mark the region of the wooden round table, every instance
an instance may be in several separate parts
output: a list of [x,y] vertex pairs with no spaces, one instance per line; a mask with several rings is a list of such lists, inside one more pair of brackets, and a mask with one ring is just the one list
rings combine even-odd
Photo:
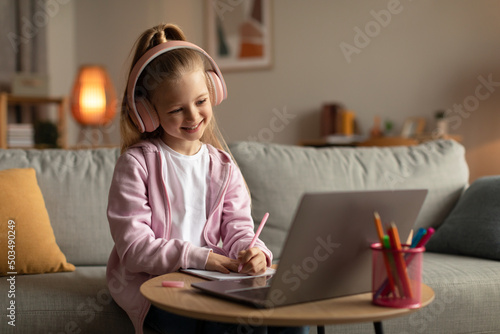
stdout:
[[[211,296],[191,287],[191,283],[204,281],[204,279],[182,273],[176,272],[152,278],[143,284],[140,289],[141,293],[155,306],[162,309],[180,315],[205,320],[240,324],[244,323],[256,326],[264,325],[279,326],[294,326],[317,325],[320,334],[324,325],[366,322],[373,322],[377,333],[382,333],[381,320],[407,315],[419,309],[404,309],[376,306],[371,303],[371,293],[367,293],[298,304],[267,309],[261,309]],[[434,291],[426,285],[422,283],[422,307],[426,306],[434,300]],[[162,281],[181,281],[185,282],[184,288],[168,288],[162,287]]]

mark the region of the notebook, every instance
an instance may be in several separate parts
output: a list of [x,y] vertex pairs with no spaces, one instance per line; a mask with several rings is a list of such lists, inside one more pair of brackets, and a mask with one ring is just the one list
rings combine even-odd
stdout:
[[406,240],[418,215],[427,194],[425,189],[402,190],[330,192],[326,193],[307,193],[301,198],[282,250],[278,267],[274,275],[247,279],[224,281],[210,281],[193,283],[192,287],[216,296],[250,304],[260,308],[268,308],[362,293],[371,291],[371,277],[372,263],[370,245],[378,240],[374,222],[374,211],[379,213],[383,224],[396,223],[402,240]]
[[195,276],[211,280],[233,280],[250,279],[253,277],[267,276],[271,276],[275,273],[275,269],[271,268],[267,268],[265,272],[261,274],[254,276],[250,276],[246,274],[234,272],[226,273],[222,273],[218,271],[213,271],[197,269],[180,269],[180,272],[186,273]]

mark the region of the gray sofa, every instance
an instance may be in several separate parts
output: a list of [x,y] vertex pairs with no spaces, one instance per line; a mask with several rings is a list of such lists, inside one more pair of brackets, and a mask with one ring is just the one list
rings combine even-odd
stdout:
[[[6,324],[8,301],[7,296],[0,297],[0,333],[133,333],[132,325],[124,313],[111,299],[105,279],[105,267],[113,242],[109,233],[106,215],[107,196],[114,165],[119,154],[118,149],[105,148],[89,150],[0,150],[0,170],[31,167],[35,169],[57,243],[69,262],[76,266],[76,271],[30,275],[17,275],[16,280],[16,328]],[[321,149],[247,142],[230,144],[232,153],[240,167],[252,194],[254,219],[258,220],[268,210],[270,217],[262,236],[277,258],[300,196],[307,191],[426,188],[430,191],[414,227],[429,226],[439,227],[447,218],[468,185],[468,170],[462,146],[452,141],[436,141],[413,147],[373,148],[327,148]],[[385,333],[500,333],[500,321],[496,320],[500,305],[500,262],[490,259],[452,254],[426,252],[424,258],[424,282],[433,288],[437,298],[431,305],[408,316],[384,321]],[[373,326],[368,323],[360,324],[327,326],[327,333],[373,333]],[[6,295],[9,283],[4,276],[0,281],[0,291]],[[154,332],[146,328],[146,333]]]

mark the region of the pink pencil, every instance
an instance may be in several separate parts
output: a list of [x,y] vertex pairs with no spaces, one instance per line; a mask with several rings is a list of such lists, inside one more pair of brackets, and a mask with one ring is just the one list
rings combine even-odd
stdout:
[[[254,247],[255,244],[269,216],[269,213],[266,213],[263,218],[252,240],[250,244],[249,249],[253,247]],[[238,268],[238,272],[240,272],[242,268],[243,264],[241,263],[240,263]]]

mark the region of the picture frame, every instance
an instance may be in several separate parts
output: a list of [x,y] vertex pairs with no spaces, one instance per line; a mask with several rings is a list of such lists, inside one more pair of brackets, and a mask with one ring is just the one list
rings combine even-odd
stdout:
[[425,118],[418,117],[414,117],[412,118],[408,118],[404,123],[401,132],[401,137],[410,138],[410,137],[414,137],[423,133],[425,128],[425,124],[426,124]]
[[206,50],[218,65],[221,70],[230,71],[262,69],[272,68],[272,29],[271,0],[206,0],[205,6],[206,14]]

